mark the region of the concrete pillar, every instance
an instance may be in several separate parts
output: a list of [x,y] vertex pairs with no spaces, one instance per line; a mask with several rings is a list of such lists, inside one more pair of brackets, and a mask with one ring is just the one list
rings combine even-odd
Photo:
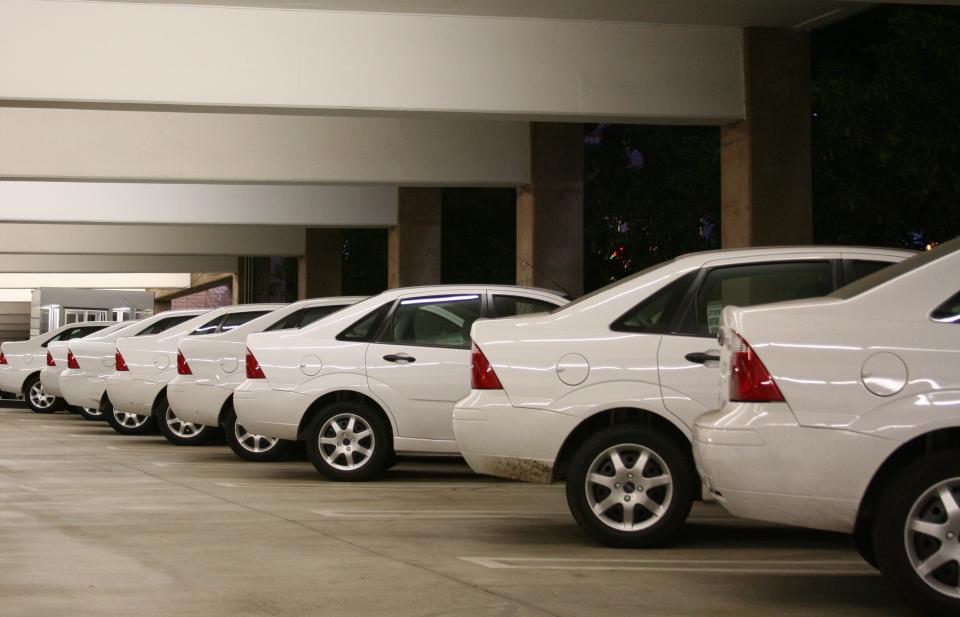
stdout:
[[299,259],[298,286],[299,299],[342,295],[342,268],[343,234],[341,229],[309,228],[306,231],[306,254]]
[[762,245],[809,244],[813,241],[810,100],[810,59],[809,34],[797,30],[762,28],[746,28],[743,32],[746,120],[723,127],[721,140],[722,198],[721,234],[723,247],[728,248]]
[[584,266],[583,171],[583,130],[581,124],[531,123],[531,185],[518,188],[516,222],[517,285],[532,285],[554,289],[576,296],[583,293]]
[[417,285],[439,284],[441,280],[441,188],[399,188],[398,196],[397,226],[390,229],[388,237],[388,288],[393,288]]

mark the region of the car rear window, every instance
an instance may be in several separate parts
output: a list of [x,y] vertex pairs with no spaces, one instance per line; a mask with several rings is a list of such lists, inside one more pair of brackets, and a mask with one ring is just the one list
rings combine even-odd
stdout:
[[866,292],[930,263],[960,250],[960,238],[956,238],[942,244],[930,251],[926,251],[864,277],[829,294],[832,297],[845,300]]

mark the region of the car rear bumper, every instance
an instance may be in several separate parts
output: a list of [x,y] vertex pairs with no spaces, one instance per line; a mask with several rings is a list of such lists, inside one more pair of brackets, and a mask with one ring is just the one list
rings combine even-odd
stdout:
[[312,401],[310,397],[294,392],[271,389],[266,380],[259,379],[246,381],[235,390],[233,402],[238,421],[247,431],[267,436],[289,440],[297,440],[299,424],[306,410]]
[[698,471],[714,498],[731,513],[740,517],[833,531],[852,532],[862,496],[872,476],[896,445],[891,441],[848,431],[800,426],[787,405],[782,403],[730,403],[723,410],[707,413],[696,420],[693,435],[693,448]]
[[128,372],[117,372],[106,380],[106,391],[111,402],[116,410],[128,413],[147,416],[152,414],[152,408],[157,396],[167,384],[163,382],[140,380],[132,378]]
[[463,456],[472,469],[478,473],[531,482],[549,483],[553,480],[555,460],[562,444],[579,422],[579,418],[545,410],[513,407],[503,390],[474,390],[455,406],[453,416],[453,428],[456,440]]
[[59,381],[60,376],[62,372],[59,368],[51,368],[53,367],[43,369],[40,374],[40,380],[43,387],[46,392],[51,395],[62,398],[63,396]]
[[0,390],[12,394],[18,395],[22,394],[23,386],[26,378],[37,369],[19,369],[8,365],[4,367],[0,367]]
[[212,385],[202,384],[194,382],[180,382],[179,378],[173,380],[167,387],[167,395],[170,406],[177,417],[185,421],[211,426],[218,426],[220,412],[225,402],[231,394],[233,390]]
[[106,378],[96,375],[89,375],[77,369],[66,369],[60,374],[59,383],[64,398],[68,404],[85,408],[98,409],[106,388]]

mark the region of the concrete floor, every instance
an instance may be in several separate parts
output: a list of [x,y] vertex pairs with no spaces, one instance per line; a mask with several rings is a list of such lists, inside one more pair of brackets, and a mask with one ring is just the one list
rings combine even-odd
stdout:
[[61,413],[51,416],[0,408],[0,614],[33,617],[75,615],[193,615],[466,616],[560,615],[565,616],[778,615],[911,615],[876,572],[861,561],[843,536],[755,524],[732,519],[716,507],[699,505],[675,547],[642,551],[613,550],[596,545],[579,531],[566,509],[562,487],[509,483],[472,475],[464,465],[433,462],[403,463],[377,482],[352,485],[325,482],[304,459],[265,465],[241,462],[223,445],[189,448],[170,446],[160,437],[123,437],[104,425]]

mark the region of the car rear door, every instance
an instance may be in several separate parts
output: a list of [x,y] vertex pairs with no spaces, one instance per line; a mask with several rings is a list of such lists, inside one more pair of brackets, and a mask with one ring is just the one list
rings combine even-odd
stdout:
[[719,260],[704,265],[687,299],[673,331],[663,336],[658,351],[659,376],[664,405],[690,427],[697,416],[718,406],[719,360],[719,346],[716,339],[721,311],[727,305],[744,306],[821,296],[832,292],[843,280],[838,254],[825,253],[800,257],[781,255],[747,259],[732,263],[728,260]]
[[394,417],[400,437],[435,440],[452,440],[452,410],[455,403],[470,391],[470,328],[475,320],[484,314],[484,293],[479,290],[475,293],[454,293],[404,297],[396,303],[382,328],[380,336],[368,346],[366,354],[366,369],[370,390],[386,403]]

